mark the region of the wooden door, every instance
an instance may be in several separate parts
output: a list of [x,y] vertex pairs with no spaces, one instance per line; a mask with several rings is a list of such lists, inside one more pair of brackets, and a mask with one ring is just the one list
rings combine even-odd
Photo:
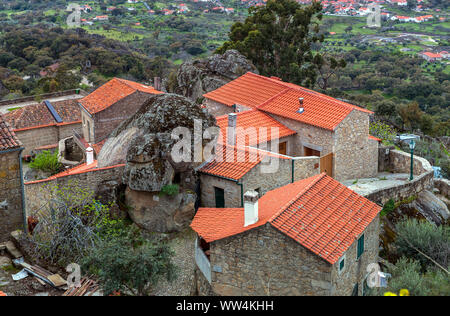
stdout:
[[320,171],[321,173],[324,172],[331,177],[333,176],[332,172],[333,168],[333,153],[330,153],[322,157],[320,157]]
[[279,144],[279,154],[286,155],[287,155],[287,142],[283,142]]

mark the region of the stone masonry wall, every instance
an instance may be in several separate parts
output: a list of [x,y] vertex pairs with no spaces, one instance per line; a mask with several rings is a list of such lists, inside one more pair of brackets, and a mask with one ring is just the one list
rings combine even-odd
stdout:
[[379,243],[380,221],[379,215],[377,216],[364,232],[364,253],[357,260],[357,252],[358,236],[343,256],[344,258],[344,269],[339,273],[339,261],[333,265],[332,272],[332,295],[347,296],[351,295],[355,284],[358,283],[358,295],[363,295],[364,281],[368,273],[366,268],[369,264],[378,262]]
[[329,295],[331,286],[331,265],[306,249],[292,239],[273,228],[269,223],[262,226],[234,236],[211,243],[212,290],[219,295],[306,295]]
[[[283,186],[292,182],[292,159],[278,159],[279,164],[274,173],[266,173],[262,172],[262,164],[259,164],[247,173],[240,181],[243,185],[243,192],[258,189],[262,197],[267,192],[276,188]],[[214,187],[223,188],[225,193],[225,207],[237,208],[242,207],[241,200],[241,187],[234,181],[221,178],[205,174],[200,174],[201,188],[201,207],[215,207],[215,198]],[[296,181],[310,177],[320,172],[319,161],[319,157],[296,157],[294,160],[294,181]]]
[[114,180],[121,184],[122,175],[124,169],[123,165],[118,167],[114,167],[98,169],[94,169],[93,171],[57,178],[53,180],[45,181],[46,180],[25,183],[25,200],[27,215],[30,215],[45,206],[49,200],[53,197],[56,186],[63,187],[71,186],[72,187],[77,186],[88,189],[95,192],[101,182],[110,180]]
[[369,139],[369,114],[360,111],[354,110],[339,124],[335,132],[334,159],[334,178],[339,181],[350,179],[375,177],[378,171],[378,145],[377,141]]
[[18,229],[23,229],[23,219],[22,196],[20,173],[20,151],[13,151],[15,152],[4,153],[0,153],[0,242],[7,240],[11,231]]
[[[392,198],[396,201],[400,201],[415,195],[424,190],[429,190],[433,188],[433,183],[434,171],[429,162],[422,157],[414,156],[413,163],[413,169],[414,179],[402,185],[397,185],[373,191],[365,195],[365,197],[374,202],[383,205]],[[386,169],[378,171],[387,171],[397,173],[410,173],[410,154],[402,151],[389,149],[384,147],[379,149],[380,159],[384,162],[379,166]]]
[[203,102],[203,103],[211,114],[216,117],[219,116],[234,112],[234,108],[221,103],[205,98]]
[[97,143],[108,137],[111,132],[120,125],[123,121],[127,119],[136,113],[141,107],[152,95],[152,94],[143,93],[138,91],[122,99],[114,104],[108,108],[94,115],[95,124],[94,138],[93,143]]
[[36,148],[49,145],[56,144],[62,139],[70,136],[73,134],[72,130],[81,131],[81,123],[77,123],[73,124],[70,124],[58,126],[54,125],[40,128],[36,128],[24,130],[20,130],[15,132],[17,136],[22,143],[24,148],[23,155],[30,155],[32,151]]
[[212,275],[211,285],[197,268],[197,289],[199,295],[211,295],[211,291],[217,295],[244,295],[275,295],[279,296],[292,295],[331,295],[348,296],[352,294],[354,286],[358,282],[358,294],[363,295],[363,284],[367,274],[367,265],[377,262],[379,245],[379,216],[364,230],[365,251],[357,260],[357,244],[358,236],[343,256],[345,261],[344,269],[339,273],[339,261],[333,265],[321,259],[292,239],[278,231],[269,224],[251,230],[231,237],[216,241],[210,244],[210,255]]

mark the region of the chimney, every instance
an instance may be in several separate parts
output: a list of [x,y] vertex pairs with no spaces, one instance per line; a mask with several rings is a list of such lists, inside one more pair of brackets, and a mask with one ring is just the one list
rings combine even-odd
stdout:
[[235,146],[236,144],[236,134],[237,118],[237,114],[235,113],[229,113],[228,116],[228,120],[227,139],[227,143],[230,145]]
[[244,214],[245,220],[244,227],[254,224],[259,221],[258,220],[258,192],[254,191],[247,191],[244,195]]
[[154,88],[159,91],[161,90],[161,81],[160,77],[154,77]]
[[87,165],[89,165],[93,163],[94,161],[94,154],[93,149],[92,147],[88,147],[86,150],[86,161]]
[[304,99],[305,98],[301,97],[299,99],[299,108],[297,112],[301,114],[302,113],[304,112]]

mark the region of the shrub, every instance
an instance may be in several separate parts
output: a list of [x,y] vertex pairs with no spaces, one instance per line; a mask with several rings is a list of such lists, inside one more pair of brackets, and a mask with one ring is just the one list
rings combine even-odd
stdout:
[[94,248],[92,252],[82,262],[83,270],[98,276],[99,281],[105,294],[108,295],[114,292],[129,292],[134,295],[148,295],[151,288],[157,284],[161,278],[166,277],[167,281],[172,281],[175,277],[175,267],[172,262],[173,251],[165,244],[158,242],[147,242],[137,246],[133,245],[132,239],[116,238],[103,241],[99,247]]
[[42,153],[38,154],[35,158],[30,164],[30,168],[35,169],[41,170],[42,171],[51,173],[52,175],[58,173],[60,170],[62,166],[60,162],[58,160],[58,150],[53,153],[50,151],[43,151]]
[[382,210],[380,214],[381,217],[385,216],[395,210],[395,207],[396,209],[395,203],[393,199],[390,199],[389,201],[385,203]]
[[395,245],[400,256],[405,256],[416,260],[421,263],[423,268],[425,269],[429,266],[435,267],[436,265],[415,249],[417,249],[424,253],[445,268],[449,265],[450,245],[450,227],[444,225],[436,226],[424,220],[409,219],[398,222],[396,226],[397,237],[395,241]]
[[450,294],[450,280],[447,274],[441,270],[433,269],[425,273],[421,273],[421,266],[420,262],[403,257],[398,260],[395,266],[390,268],[389,271],[393,277],[389,280],[387,289],[378,290],[379,294],[387,291],[396,293],[401,291],[403,289],[407,289],[411,296],[434,296],[439,295],[446,296]]
[[173,196],[178,194],[179,192],[179,186],[176,184],[169,184],[171,185],[166,185],[161,188],[160,194],[163,195]]
[[397,133],[395,129],[394,129],[390,126],[384,123],[378,121],[374,121],[376,122],[371,123],[369,128],[370,134],[381,139],[382,139],[383,144],[387,145],[391,145],[394,143],[394,139]]

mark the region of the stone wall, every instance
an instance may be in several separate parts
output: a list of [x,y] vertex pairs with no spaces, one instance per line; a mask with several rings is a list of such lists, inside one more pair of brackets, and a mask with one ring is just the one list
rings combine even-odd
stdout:
[[[392,198],[396,201],[400,201],[415,195],[424,190],[429,190],[433,188],[433,184],[434,170],[428,161],[422,157],[414,156],[413,163],[413,167],[414,179],[402,185],[397,185],[373,191],[365,195],[365,197],[374,202],[383,205]],[[385,168],[378,171],[386,171],[396,173],[410,173],[410,154],[402,151],[389,149],[385,147],[378,148],[381,162],[379,167]]]
[[335,131],[334,158],[334,171],[333,176],[336,180],[341,181],[351,179],[375,177],[378,171],[378,142],[369,138],[369,114],[354,109],[339,125]]
[[357,246],[358,236],[341,258],[345,259],[344,269],[339,272],[339,261],[333,265],[330,264],[295,241],[272,227],[269,223],[238,235],[212,242],[210,246],[210,253],[212,280],[211,285],[197,268],[197,289],[199,295],[210,295],[211,291],[217,295],[231,295],[235,296],[258,295],[309,295],[335,295],[348,296],[352,294],[355,284],[358,283],[358,294],[363,295],[363,284],[367,274],[367,265],[377,262],[379,245],[379,216],[364,230],[365,252],[357,259]]
[[78,122],[73,124],[55,125],[47,126],[38,128],[24,129],[15,130],[16,135],[23,144],[24,148],[25,148],[23,154],[26,155],[30,155],[32,151],[36,148],[49,145],[57,144],[60,140],[72,135],[74,130],[81,133],[81,123]]
[[113,180],[121,183],[122,175],[125,167],[121,165],[117,166],[95,169],[83,173],[65,176],[50,180],[42,180],[25,183],[25,200],[27,216],[34,214],[38,210],[47,205],[47,203],[54,195],[54,191],[57,186],[62,187],[72,187],[77,186],[88,189],[95,193],[100,183]]
[[289,237],[276,230],[269,223],[262,226],[228,238],[216,241],[210,244],[212,275],[212,290],[219,295],[309,295],[329,295],[331,286],[331,265],[318,257]]
[[7,240],[11,231],[18,229],[23,229],[24,225],[23,217],[22,196],[22,192],[20,174],[20,150],[4,153],[0,152],[0,242]]
[[364,253],[357,260],[357,247],[359,236],[355,240],[343,256],[345,261],[343,270],[339,273],[339,261],[333,265],[332,272],[332,280],[333,295],[346,296],[352,295],[353,288],[357,282],[358,284],[358,295],[363,295],[364,282],[368,274],[367,267],[370,263],[378,263],[380,223],[380,219],[378,215],[364,232]]
[[[0,101],[0,106],[9,105],[13,105],[22,103],[27,102],[31,102],[36,100],[36,98],[43,100],[47,99],[73,95],[78,94],[80,94],[80,96],[86,96],[87,94],[84,90],[76,89],[72,89],[74,90],[69,90],[51,93],[23,97],[11,100],[4,100]],[[79,93],[76,92],[78,91]]]
[[276,188],[283,186],[292,182],[292,162],[294,162],[294,182],[320,173],[320,161],[319,157],[297,157],[290,159],[277,159],[278,166],[273,173],[269,173],[263,172],[264,168],[261,162],[240,179],[239,183],[242,183],[242,191],[238,182],[206,174],[200,174],[201,188],[201,207],[215,207],[215,198],[214,187],[220,188],[224,189],[225,197],[225,207],[237,208],[242,206],[241,198],[242,194],[250,190],[257,190],[261,196],[267,192]]
[[97,143],[108,137],[112,131],[120,125],[120,123],[134,115],[141,107],[152,95],[152,94],[143,93],[138,91],[122,99],[103,111],[99,112],[94,115],[94,136],[93,143]]
[[205,98],[203,103],[211,114],[216,117],[219,116],[234,112],[234,111],[233,107],[228,106],[218,102]]

